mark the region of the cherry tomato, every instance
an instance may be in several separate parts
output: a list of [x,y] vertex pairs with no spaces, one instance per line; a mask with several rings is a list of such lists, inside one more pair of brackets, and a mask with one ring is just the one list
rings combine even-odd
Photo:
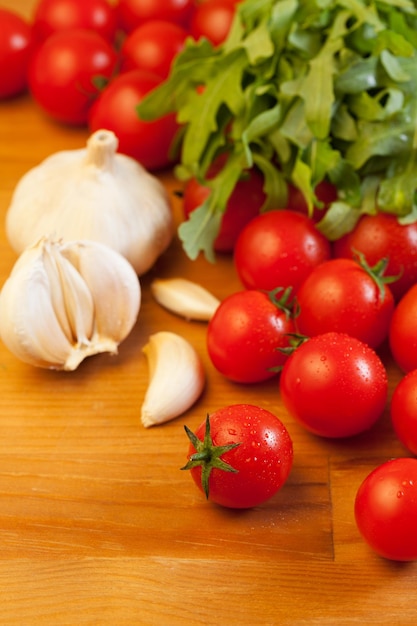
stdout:
[[111,42],[115,40],[118,24],[117,16],[114,6],[106,0],[90,0],[86,1],[76,0],[39,0],[34,11],[33,22],[34,36],[39,41],[43,41],[52,34],[59,31],[77,28],[92,30]]
[[272,290],[277,287],[292,287],[295,293],[303,281],[315,266],[330,258],[331,252],[330,243],[317,229],[311,219],[300,213],[288,210],[272,210],[264,213],[254,218],[242,231],[237,240],[234,253],[234,261],[238,276],[245,287],[252,289]]
[[[313,210],[312,218],[315,223],[319,222],[324,216],[330,204],[338,199],[338,192],[336,186],[326,180],[322,180],[316,187],[314,191],[317,199],[321,205],[319,206],[315,206]],[[290,183],[288,186],[288,199],[286,208],[300,212],[306,215],[308,214],[308,206],[302,192]]]
[[[259,214],[266,198],[263,188],[264,182],[263,177],[258,170],[252,169],[243,176],[237,183],[228,201],[225,213],[223,215],[219,233],[214,242],[214,249],[218,252],[233,252],[239,234],[250,221]],[[186,184],[184,190],[184,214],[187,219],[191,212],[202,204],[210,195],[210,188],[200,183],[193,177]],[[213,168],[209,177],[214,174]]]
[[[185,426],[190,442],[188,454],[189,461],[183,469],[189,469],[196,484],[211,501],[226,507],[241,509],[254,507],[272,498],[281,488],[288,478],[293,463],[293,447],[291,438],[283,423],[274,415],[261,407],[245,404],[237,404],[222,408],[214,412],[202,423],[194,434]],[[198,451],[198,459],[192,456]]]
[[389,333],[389,342],[392,355],[397,364],[405,373],[417,368],[417,283],[402,297],[395,308],[391,321]]
[[397,281],[391,285],[391,289],[397,301],[417,280],[417,222],[402,226],[394,215],[379,213],[375,215],[364,215],[352,231],[335,242],[333,248],[333,256],[352,258],[356,251],[362,252],[371,266],[376,263],[382,258],[389,258],[387,274],[399,277]]
[[356,522],[360,533],[367,544],[379,555],[388,559],[400,561],[409,561],[417,559],[417,458],[398,458],[386,462],[376,468],[364,479],[357,492],[354,508]]
[[111,45],[101,36],[91,31],[80,29],[76,29],[54,33],[38,49],[29,67],[29,84],[33,97],[43,110],[58,121],[75,125],[85,125],[88,119],[89,109],[99,93],[99,89],[94,82],[96,78],[110,79],[116,67],[117,56]]
[[384,366],[375,351],[359,340],[344,333],[329,332],[312,338],[301,344],[288,358],[282,370],[280,378],[280,390],[282,401],[292,417],[312,433],[329,438],[349,437],[369,429],[380,417],[384,410],[387,398],[387,376]]
[[16,96],[26,90],[27,86],[27,72],[32,50],[32,30],[30,25],[24,18],[10,10],[0,7],[0,21],[1,25],[0,46],[0,99]]
[[272,378],[276,373],[273,368],[278,368],[285,362],[286,356],[280,349],[288,347],[289,343],[287,334],[295,332],[294,322],[288,302],[288,294],[270,294],[253,290],[245,290],[230,295],[219,305],[208,325],[207,334],[207,349],[212,362],[218,371],[231,380],[241,383],[253,383]]
[[207,0],[198,5],[192,16],[190,24],[190,31],[192,36],[196,41],[204,37],[213,43],[214,47],[222,44],[228,35],[235,15],[237,2],[230,0]]
[[143,70],[132,70],[116,77],[106,88],[92,107],[89,122],[91,132],[104,128],[113,131],[119,139],[119,151],[139,161],[146,169],[153,170],[159,169],[172,164],[169,154],[170,147],[178,128],[174,114],[166,116],[151,122],[140,120],[136,108],[145,95],[159,84],[161,79],[154,74]]
[[[297,293],[299,312],[297,319],[297,325],[300,333],[309,337],[331,331],[344,332],[358,338],[374,348],[378,346],[387,338],[394,309],[394,298],[388,285],[384,284],[384,278],[378,270],[373,272],[371,268],[352,259],[339,258],[326,261],[314,268],[302,284]],[[381,263],[381,273],[385,264]]]
[[408,450],[417,455],[417,368],[402,378],[394,390],[391,401],[391,418],[394,429],[399,439]]
[[161,20],[153,20],[144,23],[131,32],[124,41],[121,49],[122,67],[122,71],[126,71],[134,69],[144,69],[155,73],[163,79],[167,78],[170,72],[172,64],[175,58],[183,48],[185,40],[188,36],[186,30],[177,24]]
[[128,33],[134,30],[138,26],[143,23],[150,20],[164,20],[176,23],[182,25],[188,24],[195,7],[195,0],[119,0],[117,7],[120,22],[123,29]]

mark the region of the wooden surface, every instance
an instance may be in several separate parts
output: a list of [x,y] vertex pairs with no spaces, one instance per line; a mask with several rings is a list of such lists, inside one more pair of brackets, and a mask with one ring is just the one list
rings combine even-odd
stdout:
[[[176,626],[305,625],[385,624],[412,625],[417,620],[417,564],[398,564],[381,559],[371,552],[358,535],[353,517],[353,501],[358,486],[371,469],[389,458],[408,454],[394,436],[387,411],[377,426],[368,433],[348,441],[328,441],[309,435],[292,421],[281,406],[276,380],[257,386],[238,386],[227,381],[214,371],[205,352],[205,324],[186,322],[159,308],[148,293],[151,278],[180,275],[200,282],[221,298],[240,287],[229,258],[219,258],[216,265],[187,259],[176,241],[142,282],[143,303],[137,325],[115,358],[103,355],[86,360],[74,374],[37,369],[21,363],[0,344],[0,623],[9,626],[80,624]],[[209,411],[238,401],[263,405],[284,420],[293,439],[296,460],[288,482],[279,494],[263,506],[244,512],[225,510],[206,502],[185,472],[178,471],[185,461],[187,445],[183,424],[195,429]],[[4,218],[14,187],[24,173],[54,151],[84,147],[88,132],[60,126],[47,119],[26,96],[0,104],[0,285],[6,279],[16,258],[4,235]],[[208,383],[202,398],[187,414],[167,424],[147,430],[140,425],[140,409],[148,381],[147,362],[141,350],[151,333],[169,329],[190,339],[206,364]],[[174,193],[179,187],[168,173],[162,177],[171,192],[176,214],[180,215],[180,201]],[[31,4],[24,0],[1,1],[29,15]],[[391,392],[401,374],[384,354],[389,371]]]

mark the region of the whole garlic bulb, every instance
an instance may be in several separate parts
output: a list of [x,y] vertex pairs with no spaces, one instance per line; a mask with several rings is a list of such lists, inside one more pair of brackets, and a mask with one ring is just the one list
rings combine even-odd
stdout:
[[172,241],[174,230],[172,210],[166,190],[162,183],[132,158],[117,152],[118,140],[113,132],[106,130],[98,130],[90,136],[84,149],[61,151],[50,156],[23,176],[16,186],[6,217],[6,235],[13,249],[19,254],[44,236],[51,236],[69,241],[82,239],[98,241],[111,247],[127,258],[139,275],[147,272]]
[[91,241],[60,242],[45,238],[23,252],[15,264],[0,293],[0,337],[9,350],[23,361],[39,367],[70,371],[75,370],[86,357],[103,352],[117,353],[118,345],[131,332],[140,310],[141,292],[139,280],[132,266],[124,257],[104,244]]

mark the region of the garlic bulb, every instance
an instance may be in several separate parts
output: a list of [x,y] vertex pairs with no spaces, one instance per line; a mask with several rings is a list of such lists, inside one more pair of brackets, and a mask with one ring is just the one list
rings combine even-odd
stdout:
[[218,299],[202,286],[198,284],[183,278],[172,278],[168,279],[155,279],[150,286],[152,294],[157,302],[171,312],[190,320],[205,321],[209,321],[220,303]]
[[165,422],[179,416],[191,407],[202,393],[205,383],[205,372],[200,358],[194,347],[187,340],[175,333],[165,331],[161,331],[150,336],[149,341],[142,349],[148,360],[150,381],[141,410],[141,419],[143,426],[148,427]]
[[39,367],[70,371],[75,370],[85,357],[104,352],[117,353],[118,345],[130,332],[136,321],[139,311],[141,299],[140,283],[134,269],[125,258],[111,248],[97,242],[87,241],[61,242],[45,238],[23,252],[15,264],[0,293],[0,336],[3,342],[15,356],[28,363]]
[[68,241],[89,239],[103,243],[111,247],[127,258],[139,275],[147,272],[173,239],[174,227],[172,211],[167,192],[161,182],[132,158],[117,152],[118,140],[112,131],[100,130],[90,136],[85,149],[61,151],[50,156],[23,176],[16,186],[6,217],[6,233],[10,244],[18,254],[44,236],[63,239]]

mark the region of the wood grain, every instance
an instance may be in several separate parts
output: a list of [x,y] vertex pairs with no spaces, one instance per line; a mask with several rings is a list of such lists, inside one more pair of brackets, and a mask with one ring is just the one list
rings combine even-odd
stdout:
[[[104,355],[87,359],[74,374],[38,370],[22,363],[0,345],[0,623],[11,626],[92,624],[162,626],[318,625],[385,624],[411,625],[417,620],[417,564],[393,564],[374,555],[360,539],[353,518],[353,500],[359,484],[373,467],[389,458],[408,454],[393,434],[388,408],[379,423],[369,432],[353,439],[335,442],[311,436],[289,418],[281,404],[276,380],[256,386],[238,386],[223,379],[211,366],[205,348],[205,325],[181,320],[155,305],[148,288],[153,277],[184,276],[203,284],[220,298],[240,287],[230,257],[219,257],[214,266],[203,259],[189,261],[176,238],[169,250],[142,281],[143,303],[138,323],[116,357]],[[284,420],[294,441],[295,463],[287,485],[271,501],[250,511],[229,511],[206,502],[185,472],[180,471],[188,447],[182,425],[197,426],[208,413],[224,405],[242,401],[260,404]],[[84,147],[87,130],[67,128],[47,119],[27,95],[0,104],[0,285],[5,281],[16,259],[4,235],[4,216],[18,178],[54,151]],[[141,426],[139,416],[148,381],[147,362],[141,350],[151,333],[167,329],[187,337],[200,353],[208,374],[208,384],[198,403],[183,416],[167,424],[147,430]],[[177,221],[181,215],[180,186],[167,171],[160,175],[171,196]],[[380,350],[389,371],[391,393],[401,375],[385,349]],[[2,4],[30,16],[34,3],[28,0],[3,0]]]

